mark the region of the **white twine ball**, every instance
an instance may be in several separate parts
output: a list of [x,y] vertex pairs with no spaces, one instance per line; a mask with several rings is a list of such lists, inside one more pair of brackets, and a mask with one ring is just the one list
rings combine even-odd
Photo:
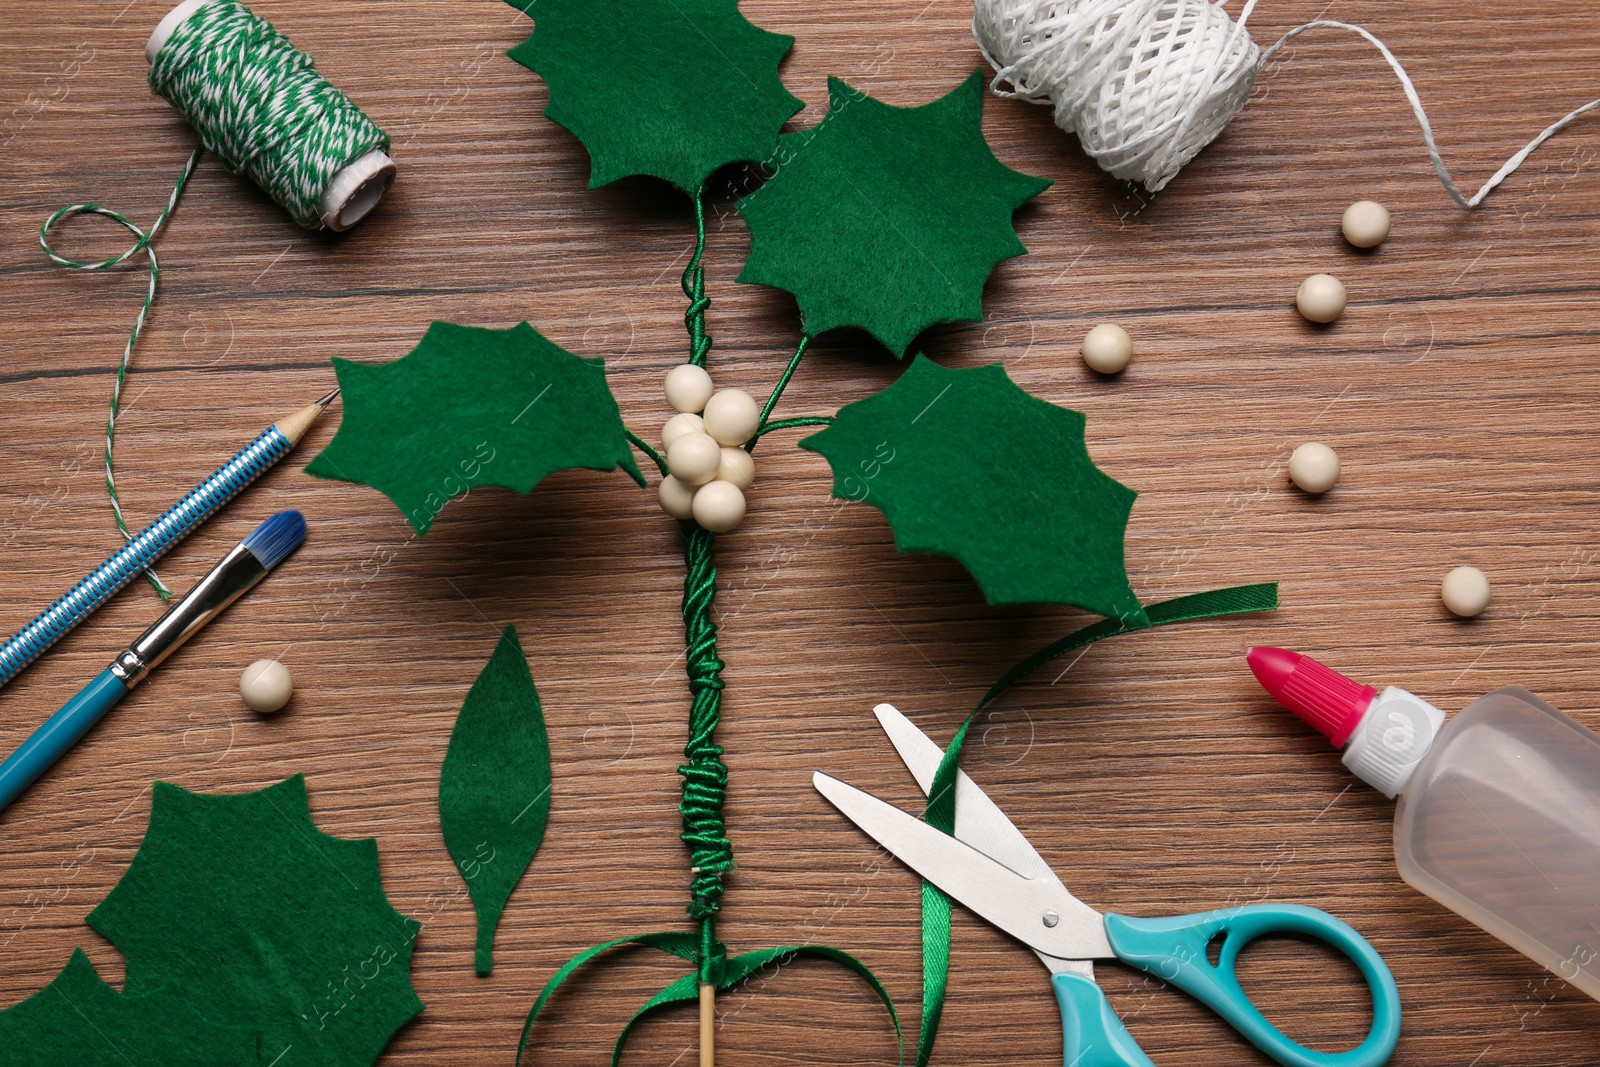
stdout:
[[991,85],[996,94],[1053,106],[1056,125],[1078,136],[1085,151],[1113,177],[1142,182],[1151,191],[1160,190],[1221,131],[1246,103],[1259,68],[1260,51],[1243,26],[1234,22],[1221,5],[1198,0],[976,0],[973,31],[985,56],[998,74]]

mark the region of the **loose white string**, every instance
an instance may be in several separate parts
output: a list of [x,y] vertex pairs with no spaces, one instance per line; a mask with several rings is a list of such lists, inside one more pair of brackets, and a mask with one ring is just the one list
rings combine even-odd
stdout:
[[1078,136],[1086,152],[1108,173],[1159,191],[1242,110],[1260,71],[1291,40],[1312,29],[1329,28],[1353,31],[1376,47],[1397,77],[1419,125],[1430,160],[1445,191],[1463,208],[1474,208],[1549,138],[1600,105],[1595,99],[1550,125],[1511,158],[1469,199],[1459,190],[1442,158],[1423,104],[1405,68],[1383,42],[1361,26],[1321,19],[1293,28],[1263,53],[1244,28],[1257,0],[1248,0],[1235,23],[1221,4],[1198,0],[976,0],[972,31],[996,74],[990,85],[996,94],[1054,107],[1056,125]]

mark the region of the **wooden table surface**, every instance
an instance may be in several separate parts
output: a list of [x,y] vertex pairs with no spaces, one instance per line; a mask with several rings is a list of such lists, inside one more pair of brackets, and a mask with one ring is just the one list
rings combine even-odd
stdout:
[[[1525,685],[1591,727],[1600,726],[1595,518],[1600,479],[1596,119],[1563,134],[1472,214],[1444,197],[1393,75],[1354,37],[1296,40],[1221,139],[1155,198],[1103,176],[1041,108],[990,98],[984,128],[1002,161],[1057,183],[1016,218],[1031,255],[1000,266],[985,296],[986,321],[932,330],[921,347],[952,367],[1000,361],[1031,392],[1086,412],[1093,458],[1139,494],[1128,533],[1128,571],[1145,601],[1249,581],[1281,581],[1280,612],[1129,635],[1038,674],[984,718],[964,763],[1089,903],[1144,915],[1270,898],[1324,907],[1357,925],[1389,961],[1405,998],[1405,1034],[1392,1063],[1413,1067],[1593,1065],[1600,1005],[1400,881],[1391,859],[1391,803],[1349,777],[1332,750],[1263,695],[1242,660],[1252,643],[1302,648],[1363,679],[1407,686],[1452,711],[1501,685]],[[324,830],[379,841],[386,892],[423,924],[411,976],[428,1009],[389,1048],[386,1065],[510,1064],[525,1010],[557,966],[588,944],[637,931],[682,927],[687,875],[675,809],[687,703],[678,608],[683,566],[676,528],[621,474],[563,473],[524,498],[489,488],[448,507],[424,541],[375,490],[308,478],[300,468],[335,432],[332,413],[295,455],[172,554],[161,573],[181,589],[272,510],[302,508],[313,531],[301,554],[136,694],[0,819],[0,1004],[17,1002],[48,982],[77,944],[117,983],[120,954],[82,922],[134,856],[158,777],[198,791],[248,791],[303,771]],[[434,318],[500,328],[525,319],[567,349],[604,358],[627,421],[651,437],[665,416],[660,377],[686,353],[678,279],[693,236],[687,201],[647,181],[589,192],[583,147],[543,116],[547,87],[503,54],[531,30],[526,16],[495,0],[260,0],[258,6],[393,135],[402,177],[374,216],[342,239],[306,233],[256,189],[206,159],[159,245],[165,286],[129,379],[117,455],[126,511],[142,526],[269,422],[332,387],[331,356],[385,362],[408,352]],[[1069,609],[992,609],[953,561],[898,555],[879,511],[830,501],[827,465],[786,435],[764,446],[750,520],[719,543],[730,827],[738,861],[720,930],[734,951],[816,941],[853,951],[883,976],[914,1036],[919,1003],[918,886],[812,792],[810,771],[823,767],[909,807],[916,791],[871,719],[872,704],[891,699],[941,741],[1004,668],[1082,621]],[[91,199],[152,220],[195,139],[178,114],[146,88],[142,45],[165,0],[13,0],[0,6],[0,351],[0,602],[18,627],[118,544],[97,466],[113,369],[143,289],[139,270],[75,276],[42,259],[35,230],[55,206]],[[1574,0],[1492,7],[1430,1],[1282,0],[1252,19],[1258,41],[1319,15],[1367,25],[1409,65],[1450,163],[1471,189],[1545,124],[1600,92],[1600,11]],[[550,833],[503,917],[492,978],[472,976],[472,914],[439,834],[436,779],[455,712],[506,623],[518,626],[543,697],[556,763]],[[750,19],[798,39],[783,75],[815,123],[832,73],[896,105],[928,102],[981,64],[962,0],[746,0]],[[719,1053],[725,1064],[894,1063],[890,1028],[864,986],[828,965],[803,963],[723,995]],[[951,991],[935,1063],[1052,1064],[1060,1055],[1059,1025],[1044,973],[1030,953],[958,910]],[[799,334],[791,297],[734,282],[749,244],[727,200],[714,205],[709,263],[716,382],[765,396]],[[1343,1048],[1364,1032],[1367,1003],[1353,972],[1312,946],[1272,941],[1247,957],[1248,987],[1298,1038]],[[10,749],[161,610],[149,588],[132,586],[0,695],[0,743]],[[634,954],[559,999],[529,1062],[599,1065],[631,1009],[674,975],[661,958]],[[1113,965],[1101,969],[1111,1000],[1161,1067],[1267,1063],[1185,997]],[[860,336],[821,342],[787,393],[781,414],[827,414],[892,382],[902,367]],[[236,695],[241,668],[261,656],[285,661],[298,691],[281,716],[255,717]],[[695,1025],[689,1008],[643,1025],[627,1063],[692,1063]],[[1094,378],[1076,355],[1083,332],[1101,320],[1125,325],[1139,353],[1119,379]],[[1320,500],[1285,485],[1288,452],[1312,438],[1340,451],[1344,481]],[[1332,329],[1309,328],[1291,308],[1296,284],[1319,270],[1344,278],[1352,304]],[[1456,564],[1479,565],[1494,582],[1494,606],[1470,623],[1444,612],[1437,585]],[[1377,253],[1354,253],[1337,234],[1340,211],[1362,197],[1391,207],[1395,234]],[[120,230],[85,222],[60,239],[86,259],[122,247]]]

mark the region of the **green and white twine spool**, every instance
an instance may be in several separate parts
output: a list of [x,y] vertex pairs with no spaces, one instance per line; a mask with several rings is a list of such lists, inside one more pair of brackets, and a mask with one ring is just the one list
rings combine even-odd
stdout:
[[286,209],[298,224],[312,228],[348,229],[375,206],[395,174],[387,135],[338,89],[316,72],[313,60],[237,0],[184,0],[161,21],[146,47],[151,88],[174,105],[198,131],[202,145],[234,172],[249,178]]
[[[116,490],[113,450],[121,395],[132,353],[154,302],[160,280],[154,242],[171,215],[204,150],[212,153],[229,169],[250,179],[306,228],[342,231],[355,225],[376,206],[394,179],[396,167],[387,153],[390,138],[350,100],[316,71],[313,60],[237,0],[183,0],[159,24],[146,45],[150,87],[183,113],[201,137],[157,220],[146,230],[118,212],[94,203],[72,204],[53,213],[40,228],[40,247],[56,265],[94,272],[114,268],[143,252],[150,271],[145,297],[118,366],[107,425],[105,452],[106,483],[115,521],[124,538],[131,538]],[[130,230],[136,241],[120,254],[97,262],[79,262],[59,254],[49,244],[50,233],[66,219],[83,214],[101,215]],[[151,570],[145,576],[164,599],[171,593]]]

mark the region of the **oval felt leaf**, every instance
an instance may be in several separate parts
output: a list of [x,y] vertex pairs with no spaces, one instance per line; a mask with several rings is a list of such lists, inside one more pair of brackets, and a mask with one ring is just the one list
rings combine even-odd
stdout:
[[495,485],[526,495],[547,475],[562,469],[623,470],[644,486],[601,360],[580,358],[546,339],[525,322],[504,330],[434,322],[412,353],[386,364],[370,365],[335,358],[333,362],[343,395],[344,419],[331,443],[305,468],[312,475],[373,486],[392,500],[421,537],[445,505],[480,486]]
[[1145,615],[1127,580],[1122,539],[1136,494],[1096,468],[1086,448],[1084,415],[1032,396],[1013,383],[1001,364],[951,371],[919,355],[898,381],[877,395],[841,408],[832,426],[800,443],[827,458],[835,475],[834,496],[873,503],[888,517],[900,552],[934,552],[956,558],[973,574],[990,603],[1063,603],[1143,625]]
[[440,775],[439,812],[445,842],[467,886],[477,917],[475,968],[480,977],[491,973],[494,934],[506,901],[540,846],[548,817],[552,774],[549,745],[539,699],[514,627],[507,627],[494,653],[468,693],[453,730]]
[[785,289],[796,296],[809,335],[847,326],[863,328],[901,358],[920,332],[939,323],[982,320],[982,287],[997,263],[1026,252],[1012,225],[1013,212],[1052,183],[1009,169],[997,159],[982,133],[983,77],[976,73],[951,93],[922,107],[901,108],[885,104],[837,79],[830,79],[830,112],[815,128],[784,136],[770,165],[777,173],[738,205],[751,230],[751,252],[739,280]]

